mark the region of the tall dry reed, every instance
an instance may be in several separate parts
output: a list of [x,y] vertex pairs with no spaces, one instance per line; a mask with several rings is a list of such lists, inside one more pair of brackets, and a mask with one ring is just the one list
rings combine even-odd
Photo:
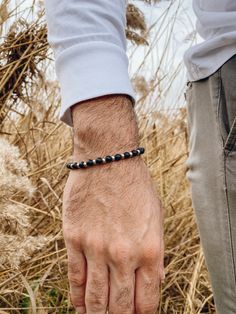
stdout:
[[[70,128],[58,121],[58,109],[60,105],[59,89],[52,73],[51,53],[46,42],[46,30],[41,6],[34,13],[36,0],[31,8],[25,9],[23,14],[19,7],[14,10],[7,0],[3,0],[0,6],[0,30],[3,37],[0,47],[0,153],[0,225],[0,313],[74,313],[69,298],[67,276],[67,257],[61,230],[61,210],[63,188],[69,172],[63,166],[70,156],[72,145]],[[162,199],[166,210],[165,219],[165,256],[166,280],[162,288],[160,305],[158,313],[179,314],[214,313],[214,307],[212,294],[193,213],[186,174],[185,162],[188,154],[188,143],[185,108],[176,108],[171,116],[168,111],[159,110],[158,106],[143,110],[160,85],[160,73],[164,74],[160,67],[152,81],[147,81],[145,76],[138,75],[132,79],[140,99],[137,106],[140,128],[141,143],[146,147],[147,151],[144,158],[150,170],[158,192]],[[149,43],[149,54],[153,47],[153,43],[149,41],[149,29],[142,12],[131,2],[127,9],[127,38],[137,45]],[[35,16],[32,22],[23,20],[31,14]],[[157,100],[162,100],[164,96],[159,92]],[[148,5],[157,1],[144,0]]]

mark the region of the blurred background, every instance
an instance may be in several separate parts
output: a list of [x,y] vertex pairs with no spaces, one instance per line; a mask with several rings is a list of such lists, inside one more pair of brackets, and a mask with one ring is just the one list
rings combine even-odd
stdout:
[[[43,0],[1,0],[0,7],[0,251],[0,313],[74,313],[69,297],[67,277],[67,257],[61,230],[61,213],[63,189],[68,173],[64,166],[72,152],[71,129],[58,120],[60,104],[60,93],[54,70],[53,54],[48,45]],[[186,159],[188,155],[188,135],[184,94],[186,83],[186,72],[183,62],[183,56],[186,49],[200,40],[194,30],[195,19],[189,0],[138,0],[129,2],[127,9],[127,52],[130,62],[130,77],[137,94],[136,112],[139,120],[141,143],[146,149],[145,160],[149,168],[166,211],[165,218],[165,258],[166,280],[162,287],[160,305],[157,313],[180,314],[215,313],[214,302],[191,203],[190,191],[186,177]]]

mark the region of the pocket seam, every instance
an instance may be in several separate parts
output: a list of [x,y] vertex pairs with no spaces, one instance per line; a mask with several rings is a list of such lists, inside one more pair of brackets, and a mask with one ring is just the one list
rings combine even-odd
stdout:
[[[218,79],[219,85],[218,90],[219,96],[219,100],[217,108],[217,115],[220,132],[223,146],[223,150],[226,156],[227,156],[232,152],[235,147],[236,141],[236,116],[231,127],[228,134],[227,133],[226,139],[224,136],[222,132],[222,118],[220,114],[220,111],[222,99],[221,97],[222,93],[222,88],[221,73],[221,69],[219,69],[218,74]],[[230,146],[229,143],[229,139],[230,141]]]

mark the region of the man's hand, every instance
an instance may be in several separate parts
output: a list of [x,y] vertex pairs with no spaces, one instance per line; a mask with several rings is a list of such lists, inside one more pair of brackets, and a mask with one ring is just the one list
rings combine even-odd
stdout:
[[[129,159],[89,168],[71,171],[64,191],[63,206],[63,230],[68,256],[68,274],[70,285],[71,298],[74,306],[79,313],[97,314],[105,314],[107,310],[113,314],[126,314],[137,313],[154,314],[158,305],[160,280],[163,279],[164,270],[163,263],[164,248],[163,237],[163,210],[157,196],[147,168],[140,156]],[[79,161],[133,149],[139,146],[137,125],[134,112],[130,100],[125,96],[108,96],[74,106],[73,117],[75,127],[74,136],[74,158]]]

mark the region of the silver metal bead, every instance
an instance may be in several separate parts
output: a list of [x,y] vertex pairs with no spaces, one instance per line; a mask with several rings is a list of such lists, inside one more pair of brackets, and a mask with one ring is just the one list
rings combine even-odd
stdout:
[[129,152],[131,158],[133,155],[133,153],[131,152]]
[[140,151],[140,150],[137,149],[138,154],[142,153]]
[[84,166],[86,169],[87,165],[87,162],[84,162]]
[[103,163],[106,163],[106,159],[104,158],[102,158]]
[[110,156],[112,157],[112,161],[115,161],[115,156]]
[[123,157],[121,158],[124,159],[124,153],[119,154]]
[[96,160],[94,158],[93,163],[95,166],[96,164]]

